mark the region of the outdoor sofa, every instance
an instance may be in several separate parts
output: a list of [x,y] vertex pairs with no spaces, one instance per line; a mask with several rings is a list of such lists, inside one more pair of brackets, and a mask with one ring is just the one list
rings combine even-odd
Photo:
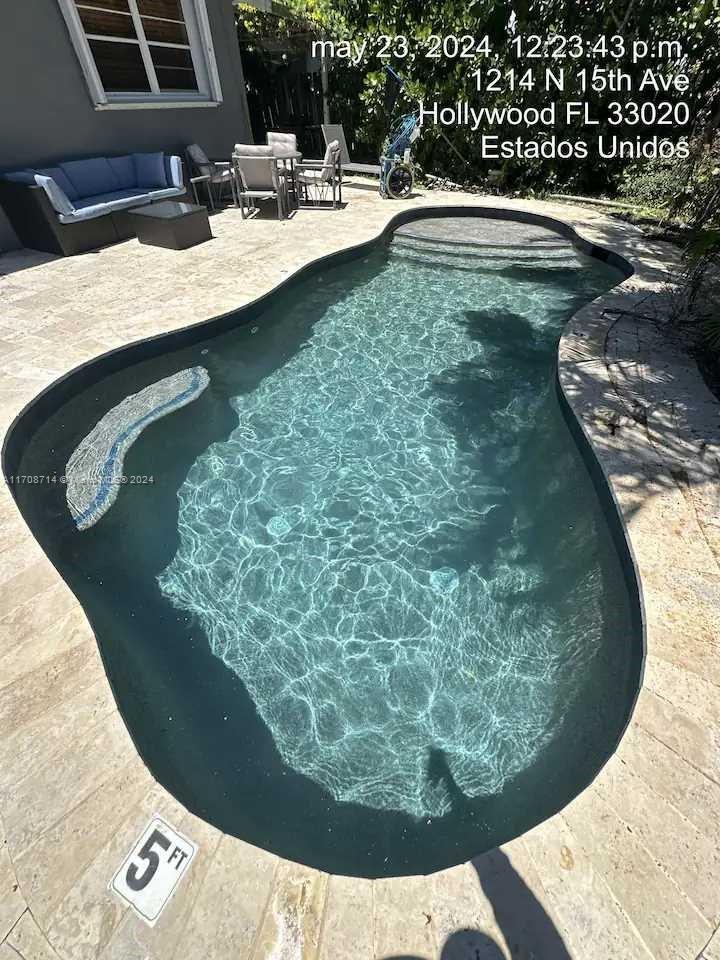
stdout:
[[126,212],[130,208],[186,195],[181,157],[155,152],[67,161],[39,169],[31,168],[0,174],[0,201],[20,241],[28,247],[56,254],[73,255],[130,238],[135,235]]

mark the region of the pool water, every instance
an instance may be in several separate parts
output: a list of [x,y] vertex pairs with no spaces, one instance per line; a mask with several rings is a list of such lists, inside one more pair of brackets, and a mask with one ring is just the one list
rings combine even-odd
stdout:
[[211,382],[199,399],[146,428],[126,457],[124,472],[153,480],[124,486],[112,508],[89,530],[74,529],[60,490],[20,491],[21,505],[34,530],[82,602],[93,624],[123,716],[152,772],[187,806],[230,833],[290,858],[343,874],[377,876],[427,872],[454,864],[517,835],[560,808],[592,778],[617,743],[637,689],[641,656],[640,614],[609,498],[598,492],[562,411],[556,385],[556,341],[572,312],[622,279],[617,270],[583,255],[549,230],[477,219],[415,222],[352,262],[324,269],[279,295],[261,316],[226,333],[116,373],[63,406],[32,438],[21,472],[62,471],[70,453],[103,414],[126,395],[186,367],[203,366]]

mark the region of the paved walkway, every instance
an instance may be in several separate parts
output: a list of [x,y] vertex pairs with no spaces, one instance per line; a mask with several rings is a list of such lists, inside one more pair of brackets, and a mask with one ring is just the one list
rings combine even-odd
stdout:
[[[4,486],[0,498],[0,960],[66,958],[116,960],[381,960],[496,960],[513,957],[540,960],[720,960],[720,738],[718,409],[693,364],[665,326],[663,282],[672,249],[645,240],[634,228],[579,207],[433,193],[410,200],[411,205],[468,204],[532,210],[570,222],[587,239],[622,253],[637,271],[630,280],[580,311],[570,323],[560,349],[561,380],[602,461],[629,527],[645,595],[648,649],[643,689],[624,741],[590,788],[556,816],[491,855],[429,877],[366,881],[327,875],[280,859],[219,832],[184,810],[151,776],[136,754],[114,703],[84,612],[30,535]],[[180,253],[128,243],[64,261],[26,251],[0,257],[0,419],[4,432],[23,405],[65,371],[115,346],[237,308],[267,290],[309,260],[375,236],[403,206],[381,200],[368,183],[348,188],[345,211],[305,211],[289,222],[245,221],[232,209],[212,218],[217,241]],[[161,815],[199,846],[199,854],[155,927],[148,926],[108,890],[108,883],[153,812]]]

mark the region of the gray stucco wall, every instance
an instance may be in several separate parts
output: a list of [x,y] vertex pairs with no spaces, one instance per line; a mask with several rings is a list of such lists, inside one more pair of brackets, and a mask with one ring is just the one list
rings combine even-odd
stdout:
[[[0,171],[80,157],[138,151],[177,150],[191,142],[199,142],[211,157],[229,157],[234,143],[251,139],[242,67],[235,33],[231,0],[206,0],[223,96],[221,106],[172,109],[95,110],[57,0],[0,0],[3,27],[0,33]],[[0,251],[16,248],[19,243],[0,207]]]

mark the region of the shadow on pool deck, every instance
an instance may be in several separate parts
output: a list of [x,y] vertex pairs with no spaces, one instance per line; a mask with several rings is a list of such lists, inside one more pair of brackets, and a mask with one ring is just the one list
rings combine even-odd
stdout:
[[[504,960],[508,956],[522,960],[573,960],[560,933],[540,903],[511,864],[510,860],[499,848],[476,858],[472,862],[482,889],[492,907],[496,923],[502,932],[506,946],[506,951],[489,935],[477,929],[463,928],[452,933],[444,942],[438,960]],[[426,958],[413,955],[390,955],[382,960],[426,960]]]
[[[503,934],[512,957],[526,958],[536,960],[571,960],[571,955],[565,945],[560,933],[547,913],[512,865],[509,859],[499,848],[474,859],[472,863],[486,897],[492,906],[496,921]],[[443,960],[460,960],[462,953],[445,953],[445,949],[455,935],[446,942],[443,951]],[[468,960],[476,960],[471,953],[467,953]],[[484,955],[479,953],[480,960],[484,960]]]

